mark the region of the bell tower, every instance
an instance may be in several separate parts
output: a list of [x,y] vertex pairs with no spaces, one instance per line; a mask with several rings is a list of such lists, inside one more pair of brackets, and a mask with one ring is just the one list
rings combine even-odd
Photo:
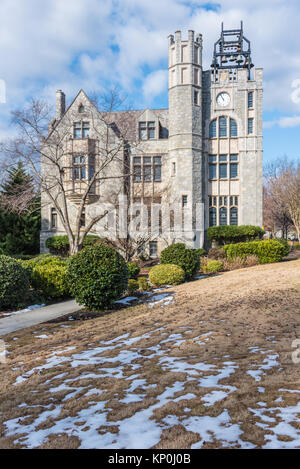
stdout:
[[[198,33],[195,38],[194,31],[188,30],[188,40],[183,40],[180,31],[176,31],[174,35],[170,35],[168,39],[169,43],[169,159],[170,167],[176,168],[172,179],[173,191],[178,203],[186,204],[193,217],[193,229],[187,236],[186,242],[193,246],[199,246],[203,244],[203,233],[196,233],[196,212],[203,203],[203,188],[202,137],[202,36]],[[199,212],[197,219],[199,224]],[[204,227],[204,221],[200,225]]]

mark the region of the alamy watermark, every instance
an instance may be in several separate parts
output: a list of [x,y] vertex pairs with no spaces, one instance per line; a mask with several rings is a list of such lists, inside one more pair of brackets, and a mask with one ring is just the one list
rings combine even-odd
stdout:
[[0,104],[5,104],[6,102],[6,84],[4,80],[2,79],[0,79]]
[[292,343],[292,348],[297,349],[292,352],[292,362],[295,364],[299,364],[300,362],[300,339],[295,339]]
[[7,354],[5,342],[2,340],[0,340],[0,364],[5,364],[6,362],[6,352]]

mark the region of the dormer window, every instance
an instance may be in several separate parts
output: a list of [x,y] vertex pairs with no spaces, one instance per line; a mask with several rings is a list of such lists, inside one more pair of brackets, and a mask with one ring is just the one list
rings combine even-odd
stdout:
[[74,124],[74,130],[73,135],[74,133],[74,139],[78,139],[87,138],[89,137],[90,126],[89,122],[77,122],[75,123]]
[[140,122],[139,125],[139,139],[142,140],[155,139],[155,123],[154,121],[151,121],[147,122]]

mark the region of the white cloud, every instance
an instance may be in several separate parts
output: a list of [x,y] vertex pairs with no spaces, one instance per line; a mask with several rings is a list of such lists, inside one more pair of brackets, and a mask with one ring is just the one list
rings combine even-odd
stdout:
[[145,104],[165,90],[165,81],[167,66],[167,36],[180,28],[186,37],[188,28],[203,33],[204,45],[204,67],[210,67],[213,45],[219,35],[222,20],[226,27],[236,27],[243,19],[245,34],[252,41],[253,59],[256,66],[264,67],[264,103],[267,110],[277,110],[293,115],[299,112],[300,103],[291,97],[296,93],[291,84],[300,78],[300,57],[298,47],[300,0],[251,0],[218,0],[219,7],[207,12],[198,0],[96,0],[48,0],[44,2],[37,0],[0,0],[0,78],[7,82],[7,105],[0,104],[0,120],[7,121],[11,109],[22,104],[30,96],[39,95],[54,100],[54,89],[63,88],[71,98],[81,86],[88,91],[100,91],[110,82],[118,83],[130,96],[133,101],[140,98],[142,88]]
[[296,116],[291,116],[283,117],[277,120],[270,121],[264,122],[264,128],[269,129],[275,127],[273,126],[278,126],[281,128],[293,128],[299,126],[300,126],[300,116],[298,115],[294,115]]
[[143,93],[145,97],[147,103],[151,103],[154,98],[162,93],[162,92],[167,90],[168,71],[163,69],[164,70],[158,70],[151,73],[145,78],[143,86]]

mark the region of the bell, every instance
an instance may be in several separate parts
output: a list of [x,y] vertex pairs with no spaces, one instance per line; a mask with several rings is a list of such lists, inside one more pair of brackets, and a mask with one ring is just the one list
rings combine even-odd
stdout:
[[240,55],[239,55],[236,60],[237,63],[242,63],[243,61],[243,57]]
[[235,60],[235,58],[232,54],[229,59],[230,62],[234,62]]
[[222,62],[223,63],[227,63],[228,61],[226,56],[222,56],[222,60],[221,58]]

